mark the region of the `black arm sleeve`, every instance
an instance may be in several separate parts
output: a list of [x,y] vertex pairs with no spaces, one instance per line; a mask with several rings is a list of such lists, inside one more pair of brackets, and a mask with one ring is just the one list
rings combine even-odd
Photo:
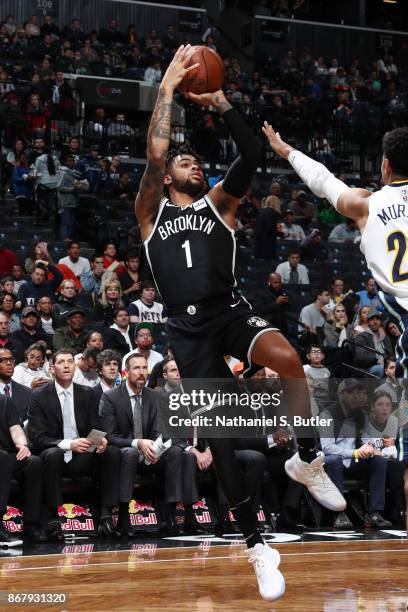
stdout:
[[251,183],[253,175],[256,169],[263,162],[263,153],[261,144],[235,108],[232,108],[223,115],[224,120],[227,125],[240,153],[240,155],[231,165],[223,181],[223,190],[234,197],[241,198],[247,191]]

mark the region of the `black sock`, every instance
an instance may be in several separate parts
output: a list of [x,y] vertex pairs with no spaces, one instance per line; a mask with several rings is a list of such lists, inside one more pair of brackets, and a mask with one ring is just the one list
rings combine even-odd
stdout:
[[299,456],[301,460],[310,463],[317,457],[316,446],[316,441],[312,438],[297,438]]
[[242,531],[247,547],[250,548],[254,547],[258,543],[264,543],[258,527],[258,521],[256,513],[251,508],[251,500],[250,497],[237,504],[233,507],[231,509],[238,524]]
[[177,505],[176,502],[171,502],[166,505],[166,516],[167,520],[175,520],[176,508]]
[[120,502],[119,507],[119,512],[118,517],[121,518],[127,518],[129,514],[129,502]]
[[196,521],[195,514],[192,507],[192,504],[185,504],[185,522],[190,524],[193,523],[193,525]]
[[100,518],[101,522],[103,520],[110,519],[112,518],[112,514],[111,509],[110,509],[107,507],[101,507],[100,514]]

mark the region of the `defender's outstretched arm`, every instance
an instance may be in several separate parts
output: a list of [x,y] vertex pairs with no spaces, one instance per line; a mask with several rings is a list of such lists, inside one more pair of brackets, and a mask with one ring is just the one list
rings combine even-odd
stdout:
[[368,190],[351,188],[337,178],[322,164],[314,160],[292,147],[281,139],[279,132],[275,132],[271,125],[265,121],[262,130],[268,140],[271,147],[278,155],[289,161],[295,171],[314,194],[321,198],[325,198],[343,215],[356,221],[360,229],[364,228],[368,215],[368,199],[372,194]]

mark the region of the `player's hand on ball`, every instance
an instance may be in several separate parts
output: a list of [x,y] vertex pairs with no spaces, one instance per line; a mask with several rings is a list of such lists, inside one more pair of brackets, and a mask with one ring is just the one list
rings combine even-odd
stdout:
[[279,133],[274,131],[273,127],[266,121],[264,121],[264,125],[262,128],[262,130],[268,140],[271,147],[277,154],[287,160],[289,153],[294,149],[289,145],[283,141]]
[[197,63],[191,66],[188,65],[190,60],[191,49],[191,45],[185,45],[187,46],[182,45],[178,48],[173,58],[166,71],[161,83],[161,87],[165,88],[176,89],[187,73],[197,68],[200,65]]

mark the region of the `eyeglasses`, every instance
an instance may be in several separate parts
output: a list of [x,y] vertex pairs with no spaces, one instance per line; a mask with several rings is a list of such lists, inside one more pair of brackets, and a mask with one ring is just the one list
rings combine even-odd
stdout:
[[15,363],[15,359],[14,358],[10,358],[4,357],[5,358],[0,358],[0,364],[4,363],[8,363],[13,364]]
[[317,355],[324,353],[320,350],[316,349],[315,350],[311,350],[310,353],[310,354]]

